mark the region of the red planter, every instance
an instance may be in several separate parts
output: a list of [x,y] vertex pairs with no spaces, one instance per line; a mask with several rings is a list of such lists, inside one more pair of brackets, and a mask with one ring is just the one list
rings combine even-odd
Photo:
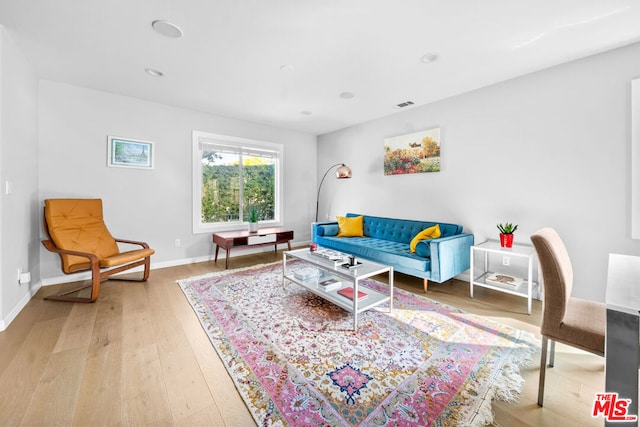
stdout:
[[507,234],[501,233],[500,236],[500,243],[502,247],[511,248],[513,244],[514,234]]

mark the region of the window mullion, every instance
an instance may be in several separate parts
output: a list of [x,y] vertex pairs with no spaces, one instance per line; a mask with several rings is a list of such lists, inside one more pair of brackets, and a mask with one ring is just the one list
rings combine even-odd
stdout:
[[244,171],[243,169],[244,159],[243,161],[244,155],[244,151],[241,147],[239,150],[240,154],[239,155],[239,221],[244,223],[244,195],[243,197],[244,189],[244,180],[243,175]]

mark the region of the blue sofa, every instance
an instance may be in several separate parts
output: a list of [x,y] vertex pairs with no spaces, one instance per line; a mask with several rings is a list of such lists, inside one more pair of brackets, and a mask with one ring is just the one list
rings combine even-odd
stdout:
[[[394,270],[423,279],[425,293],[429,280],[441,283],[469,269],[470,265],[470,248],[474,243],[473,234],[463,233],[462,225],[399,219],[363,215],[363,233],[365,237],[338,237],[338,222],[312,223],[312,241],[320,246],[355,255],[362,258],[393,266]],[[421,231],[439,223],[442,237],[419,241],[415,254],[410,252],[410,242]],[[348,213],[345,217],[357,217],[361,214]]]

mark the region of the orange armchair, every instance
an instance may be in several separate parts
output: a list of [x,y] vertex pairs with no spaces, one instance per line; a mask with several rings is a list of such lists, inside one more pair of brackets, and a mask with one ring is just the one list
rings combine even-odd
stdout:
[[[146,243],[113,238],[103,220],[102,199],[46,199],[44,211],[44,226],[48,239],[42,242],[46,249],[60,255],[62,270],[66,275],[82,271],[91,271],[92,275],[91,283],[57,294],[47,296],[45,299],[58,301],[81,302],[93,302],[98,299],[100,284],[103,279],[120,280],[145,281],[149,278],[150,256],[155,253]],[[142,279],[123,278],[110,276],[138,266],[145,266]],[[143,248],[124,252],[120,252],[117,242],[127,244],[138,245]],[[91,286],[91,297],[70,296],[71,294]]]

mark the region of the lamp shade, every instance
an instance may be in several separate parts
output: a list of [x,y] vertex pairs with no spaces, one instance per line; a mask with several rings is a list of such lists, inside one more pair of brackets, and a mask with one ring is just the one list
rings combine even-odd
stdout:
[[352,177],[352,172],[350,168],[343,163],[338,163],[329,167],[324,174],[320,183],[318,190],[316,202],[316,222],[318,221],[319,199],[320,195],[320,191],[323,183],[327,175],[334,167],[339,166],[336,172],[336,179],[347,179]]
[[336,178],[339,179],[347,179],[352,177],[352,172],[350,168],[344,164],[342,164],[336,171]]

